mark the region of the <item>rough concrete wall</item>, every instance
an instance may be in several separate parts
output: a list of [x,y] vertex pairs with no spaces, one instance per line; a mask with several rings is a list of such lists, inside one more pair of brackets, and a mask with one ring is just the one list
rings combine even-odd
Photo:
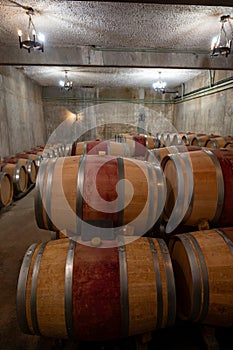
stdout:
[[[175,104],[174,109],[174,124],[178,131],[183,132],[189,131],[196,132],[201,132],[209,134],[218,134],[224,136],[233,135],[233,88],[223,90],[215,93]],[[207,73],[201,75],[201,76],[185,85],[185,93],[189,93],[194,90],[205,86],[209,86],[210,82],[209,77]],[[215,73],[213,82],[217,82],[233,76],[232,71],[216,71]]]
[[18,70],[12,67],[0,67],[0,156],[6,156],[27,150],[37,145],[44,145],[44,125],[41,88],[31,80],[27,78]]
[[170,101],[165,100],[165,96],[149,92],[150,89],[104,88],[82,88],[74,89],[69,92],[62,91],[58,88],[49,88],[43,88],[44,113],[47,133],[47,139],[49,143],[64,142],[70,142],[78,136],[79,140],[99,138],[105,139],[112,138],[118,133],[123,133],[132,131],[149,133],[154,134],[158,132],[171,131],[175,130],[172,124],[173,112],[173,106]]

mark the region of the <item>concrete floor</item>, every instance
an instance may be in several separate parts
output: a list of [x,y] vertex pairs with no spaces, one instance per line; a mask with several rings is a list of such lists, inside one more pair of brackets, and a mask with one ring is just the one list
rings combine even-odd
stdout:
[[[177,324],[177,326],[168,330],[160,330],[153,333],[152,339],[148,344],[148,348],[135,342],[135,338],[131,338],[113,342],[91,343],[80,343],[69,341],[62,341],[23,334],[19,329],[16,316],[16,291],[19,272],[24,255],[29,246],[33,243],[51,240],[51,232],[39,229],[36,224],[34,214],[34,189],[23,198],[15,202],[8,208],[0,210],[0,237],[1,235],[0,247],[0,350],[40,350],[67,349],[116,350],[130,349],[167,350],[205,350],[205,345],[199,327],[185,324]],[[220,344],[220,350],[233,350],[233,334],[232,329],[220,330],[215,331],[217,339]],[[217,348],[212,347],[212,350]]]

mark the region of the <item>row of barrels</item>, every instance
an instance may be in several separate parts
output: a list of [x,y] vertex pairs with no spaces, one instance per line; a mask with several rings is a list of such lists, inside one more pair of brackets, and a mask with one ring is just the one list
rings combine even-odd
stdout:
[[[232,200],[233,150],[212,150],[201,148],[168,154],[158,161],[155,150],[145,151],[151,157],[146,161],[136,157],[124,157],[109,140],[101,149],[101,143],[85,143],[72,145],[72,149],[83,154],[63,157],[45,158],[41,163],[36,184],[35,207],[36,222],[40,228],[59,232],[66,231],[66,238],[30,246],[26,253],[20,270],[17,292],[17,307],[19,324],[22,332],[58,338],[74,338],[80,340],[107,340],[139,334],[174,325],[177,316],[183,320],[219,326],[233,326],[232,268],[233,264],[233,220],[231,216]],[[162,238],[145,237],[155,224],[164,220],[168,234],[181,223],[195,227],[204,218],[215,228],[208,230],[168,236],[168,246]]]
[[31,186],[35,185],[36,181],[36,177],[41,159],[41,155],[38,154],[44,151],[42,147],[38,147],[27,152],[21,153],[16,154],[1,158],[0,163],[0,208],[9,206],[13,200],[19,198],[23,194],[27,192]]
[[70,155],[71,151],[72,145],[56,144],[52,144],[54,145],[37,146],[28,151],[23,152],[12,155],[1,157],[0,162],[0,208],[9,206],[12,202],[13,199],[16,199],[28,191],[28,189],[36,183],[36,179],[39,167],[42,160],[47,158],[62,157]]
[[20,328],[25,333],[63,339],[70,338],[87,341],[106,340],[130,336],[173,326],[177,317],[184,321],[195,322],[214,326],[233,327],[233,281],[232,277],[233,261],[233,227],[178,234],[171,237],[168,247],[163,239],[146,237],[137,238],[123,237],[118,246],[106,249],[99,249],[81,244],[68,238],[31,245],[25,254],[19,276],[17,291],[17,311]]
[[180,145],[193,146],[197,146],[211,148],[233,148],[233,138],[232,136],[228,136],[224,137],[219,135],[210,134],[196,133],[186,132],[188,133],[163,133],[157,134],[157,139],[158,139],[160,143],[160,147],[164,147]]
[[233,136],[223,136],[211,134],[195,133],[188,132],[186,133],[156,133],[155,135],[131,134],[121,134],[115,135],[115,142],[124,143],[129,143],[129,140],[134,141],[140,144],[149,149],[180,145],[191,146],[195,146],[211,148],[233,148]]
[[182,151],[179,147],[178,152],[167,154],[160,164],[152,155],[149,161],[144,161],[133,158],[129,158],[106,155],[87,155],[55,158],[44,161],[41,166],[36,188],[35,211],[37,224],[40,228],[55,231],[67,229],[73,232],[80,231],[84,222],[95,221],[110,221],[114,227],[129,225],[133,226],[135,234],[146,233],[161,221],[165,222],[167,233],[171,233],[181,224],[188,226],[198,226],[200,220],[206,220],[211,227],[228,226],[233,226],[233,218],[231,214],[231,210],[233,203],[233,151],[228,149],[221,149],[191,148],[185,147]]

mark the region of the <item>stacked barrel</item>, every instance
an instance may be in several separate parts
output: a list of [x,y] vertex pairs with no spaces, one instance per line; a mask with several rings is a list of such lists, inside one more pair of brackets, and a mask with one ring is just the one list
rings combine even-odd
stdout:
[[1,157],[0,164],[0,208],[9,206],[13,200],[19,199],[26,194],[35,186],[36,180],[37,175],[40,164],[43,159],[54,157],[63,157],[67,153],[71,153],[71,146],[62,144],[54,144],[52,145],[40,146],[35,147],[27,151],[3,157]]
[[64,147],[64,157],[50,156],[41,162],[36,184],[35,215],[39,228],[57,232],[59,239],[31,246],[25,254],[19,277],[17,295],[18,321],[23,332],[57,338],[74,338],[80,340],[106,340],[135,335],[174,325],[177,314],[182,320],[220,326],[233,326],[233,281],[232,277],[233,255],[233,219],[231,213],[233,197],[233,151],[229,149],[204,148],[199,145],[179,145],[156,148],[156,138],[152,140],[142,135],[122,135],[114,140],[77,142]]

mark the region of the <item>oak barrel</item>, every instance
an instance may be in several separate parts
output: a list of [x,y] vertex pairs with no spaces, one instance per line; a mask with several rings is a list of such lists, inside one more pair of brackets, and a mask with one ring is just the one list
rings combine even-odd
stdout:
[[176,235],[172,236],[169,245],[170,252],[174,270],[177,298],[177,314],[181,319],[196,322],[200,322],[211,325],[233,327],[233,259],[233,228],[228,228],[225,233],[225,227],[219,229],[215,229]]
[[225,148],[229,149],[227,148],[232,149],[233,149],[233,141],[229,141],[231,142],[227,141],[224,147]]
[[34,160],[30,159],[19,158],[17,161],[17,164],[22,165],[24,165],[27,171],[28,175],[29,182],[32,184],[36,184],[37,168]]
[[218,149],[220,148],[224,148],[226,146],[227,142],[224,137],[222,137],[218,136],[220,137],[211,138],[207,141],[205,147],[210,148]]
[[9,174],[8,174],[4,172],[0,172],[0,208],[3,207],[9,206],[11,204],[13,197],[13,186],[12,179]]
[[233,173],[232,160],[227,160],[227,157],[233,158],[233,152],[229,150],[214,150],[202,149],[202,150],[186,153],[182,153],[170,155],[164,158],[162,165],[166,179],[167,185],[167,198],[164,209],[164,217],[167,222],[166,232],[171,232],[181,223],[188,225],[194,226],[198,225],[199,220],[206,219],[212,226],[227,225],[233,225],[233,218],[230,213],[231,209],[233,193],[232,179]]
[[159,328],[164,328],[174,324],[176,312],[176,298],[173,271],[168,248],[162,239],[140,238],[133,240],[125,236],[122,243],[128,243],[118,247],[105,249],[89,247],[68,239],[57,240],[46,243],[32,245],[26,253],[21,268],[18,281],[17,296],[17,307],[18,321],[21,329],[24,333],[35,334],[56,338],[73,338],[86,341],[95,340],[105,340],[130,336],[147,332]]
[[175,146],[177,145],[181,145],[185,144],[183,138],[183,136],[187,135],[184,133],[174,133],[170,144]]
[[187,146],[192,144],[192,140],[196,137],[196,134],[195,133],[191,133],[189,132],[187,133],[183,135],[182,134],[182,138],[183,144]]
[[24,165],[7,163],[2,166],[2,171],[7,173],[11,176],[13,183],[14,192],[14,196],[17,196],[18,194],[26,191],[28,186],[28,176],[27,171]]
[[211,138],[207,135],[197,135],[194,137],[193,138],[191,142],[191,145],[196,146],[205,147],[207,143],[210,139]]
[[146,154],[146,160],[150,162],[157,161],[160,163],[162,162],[165,157],[169,154],[182,153],[194,151],[196,151],[200,149],[200,147],[196,146],[189,146],[181,145],[177,145],[175,146],[171,146],[149,150],[148,151]]
[[166,186],[161,166],[134,159],[121,157],[86,155],[88,156],[76,156],[44,160],[41,164],[37,178],[36,186],[35,207],[36,220],[39,227],[45,229],[59,231],[57,230],[68,229],[73,232],[79,232],[83,222],[99,220],[108,220],[112,222],[113,227],[120,227],[129,223],[135,227],[135,233],[141,234],[149,230],[156,223],[162,212],[166,196]]
[[25,159],[29,159],[34,161],[37,168],[37,171],[39,166],[42,159],[42,155],[33,153],[20,153],[15,155],[15,158]]
[[73,145],[72,155],[79,155],[77,156],[86,155],[98,155],[100,151],[101,152],[105,152],[106,155],[121,156],[126,157],[130,157],[130,151],[129,146],[126,142],[121,143],[112,141],[93,141],[76,142]]
[[24,165],[27,171],[28,177],[28,179],[31,184],[35,184],[36,180],[37,171],[37,167],[34,160],[30,159],[25,157],[26,158],[13,158],[5,159],[5,163],[9,163],[14,164]]

